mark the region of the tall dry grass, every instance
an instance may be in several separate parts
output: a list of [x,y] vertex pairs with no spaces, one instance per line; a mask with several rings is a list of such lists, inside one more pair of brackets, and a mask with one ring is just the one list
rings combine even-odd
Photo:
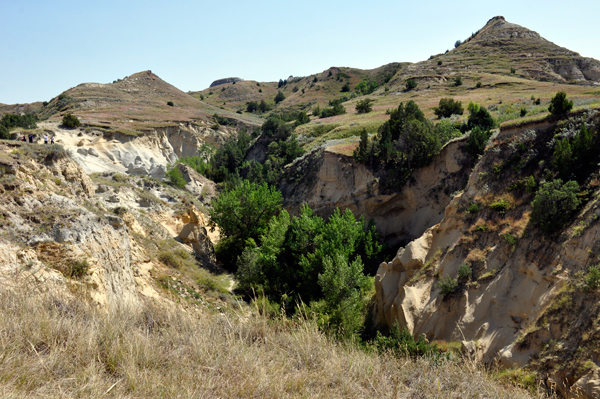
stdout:
[[446,360],[402,359],[366,352],[352,345],[338,343],[324,336],[311,321],[268,320],[260,316],[186,313],[179,309],[166,309],[149,303],[140,309],[123,309],[107,313],[90,307],[77,300],[68,300],[48,294],[15,293],[5,292],[0,294],[0,398],[101,398],[284,398],[291,397],[314,398],[528,398],[528,394],[513,387],[499,384],[476,367],[467,363],[460,364]]

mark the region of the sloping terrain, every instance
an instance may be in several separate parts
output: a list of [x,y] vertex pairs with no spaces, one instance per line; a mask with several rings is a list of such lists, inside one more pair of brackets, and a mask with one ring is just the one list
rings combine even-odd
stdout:
[[180,123],[192,123],[209,126],[215,122],[211,117],[215,113],[225,118],[231,119],[231,123],[252,126],[258,125],[257,119],[250,115],[245,117],[213,107],[197,100],[164,81],[150,71],[143,71],[110,84],[90,83],[83,83],[64,92],[50,101],[39,111],[39,117],[51,121],[60,121],[64,113],[70,112],[76,115],[85,126],[132,135],[138,135],[149,129],[167,126],[175,126]]

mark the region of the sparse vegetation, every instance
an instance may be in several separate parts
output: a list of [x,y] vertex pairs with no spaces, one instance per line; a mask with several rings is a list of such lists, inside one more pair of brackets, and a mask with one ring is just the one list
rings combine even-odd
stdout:
[[448,276],[440,278],[436,284],[436,288],[440,289],[440,294],[443,295],[448,295],[454,293],[458,288],[458,282],[456,279],[449,277],[451,276]]

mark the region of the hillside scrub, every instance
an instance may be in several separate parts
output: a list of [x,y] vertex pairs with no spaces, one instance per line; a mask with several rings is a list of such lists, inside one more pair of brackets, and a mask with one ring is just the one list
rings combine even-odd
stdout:
[[564,115],[568,113],[573,107],[573,101],[566,98],[567,96],[565,92],[561,91],[556,94],[551,100],[548,110],[551,114],[556,115]]
[[451,98],[441,98],[438,107],[433,108],[435,115],[439,118],[448,118],[454,115],[463,115],[464,111],[462,105],[462,103]]

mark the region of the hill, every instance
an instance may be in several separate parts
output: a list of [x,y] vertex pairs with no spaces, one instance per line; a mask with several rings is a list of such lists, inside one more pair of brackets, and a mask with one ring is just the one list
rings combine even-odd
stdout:
[[[441,98],[450,97],[467,105],[471,100],[486,107],[500,123],[522,118],[521,110],[525,108],[526,118],[546,116],[549,100],[558,91],[565,91],[574,101],[576,106],[586,106],[600,101],[600,61],[585,57],[547,41],[538,33],[507,21],[502,17],[494,17],[482,28],[455,48],[418,63],[394,63],[369,71],[346,68],[331,68],[321,73],[302,78],[290,77],[282,88],[275,82],[244,81],[189,93],[205,102],[247,115],[246,102],[264,100],[272,105],[273,111],[255,114],[264,117],[276,112],[305,111],[310,115],[314,105],[327,106],[331,100],[342,99],[346,114],[325,118],[311,117],[311,122],[297,129],[297,133],[304,138],[303,144],[308,150],[329,140],[342,139],[354,140],[364,127],[371,134],[388,118],[387,111],[396,108],[400,102],[415,101],[428,118],[435,118],[433,111]],[[355,109],[357,102],[368,98],[372,100],[372,112],[360,115]],[[356,89],[356,84],[362,81],[375,81],[376,86],[372,93],[364,94]],[[279,89],[286,98],[277,105],[273,100]],[[408,80],[414,80],[416,87],[407,89]],[[350,92],[342,92],[342,87],[349,82]],[[461,83],[456,85],[457,77]]]

